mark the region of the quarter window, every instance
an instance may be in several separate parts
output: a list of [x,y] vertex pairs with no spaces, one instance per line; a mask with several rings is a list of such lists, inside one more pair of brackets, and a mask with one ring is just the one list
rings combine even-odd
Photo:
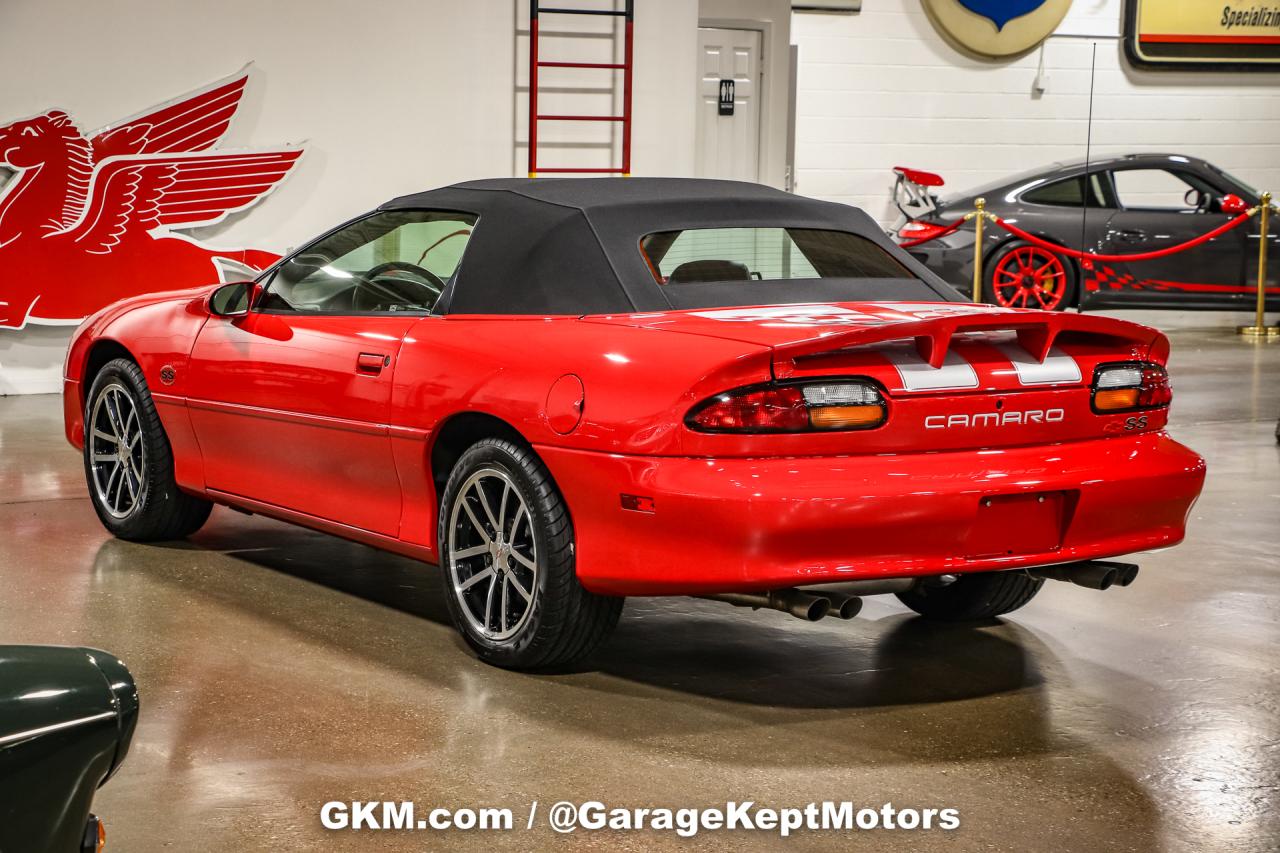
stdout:
[[[1027,203],[1051,206],[1081,208],[1085,197],[1085,181],[1083,175],[1072,178],[1053,182],[1028,190],[1022,194],[1021,199]],[[1089,174],[1088,195],[1088,205],[1095,208],[1106,207],[1104,185],[1105,180],[1102,174]]]
[[395,211],[373,214],[319,240],[288,259],[275,272],[259,305],[259,310],[341,314],[364,313],[425,312],[433,309],[449,279],[457,270],[477,217],[471,214],[439,211]]

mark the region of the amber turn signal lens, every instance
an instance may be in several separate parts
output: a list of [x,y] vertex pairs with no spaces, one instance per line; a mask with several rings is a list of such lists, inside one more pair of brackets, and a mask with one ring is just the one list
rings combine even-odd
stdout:
[[858,406],[831,406],[811,409],[809,413],[811,425],[817,429],[843,429],[876,425],[883,420],[885,412],[880,405],[860,405]]
[[1099,390],[1094,394],[1094,405],[1096,409],[1101,411],[1131,409],[1138,405],[1140,389],[1134,388],[1127,388],[1123,389]]

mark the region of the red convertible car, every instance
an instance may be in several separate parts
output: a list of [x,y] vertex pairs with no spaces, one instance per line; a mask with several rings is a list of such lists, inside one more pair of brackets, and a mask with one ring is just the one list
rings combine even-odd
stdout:
[[82,450],[91,499],[106,528],[119,537],[144,541],[181,537],[198,530],[216,503],[289,521],[441,565],[453,621],[481,658],[510,668],[560,666],[592,651],[614,628],[626,595],[697,595],[814,618],[854,615],[864,594],[892,593],[927,618],[987,619],[1024,605],[1049,577],[1101,589],[1131,582],[1137,567],[1105,559],[1177,543],[1204,478],[1204,461],[1165,433],[1170,394],[1167,339],[1154,329],[1106,318],[972,305],[893,243],[861,211],[748,184],[678,179],[511,180],[467,183],[400,198],[333,230],[278,263],[255,281],[136,297],[100,311],[77,330],[65,365],[66,436]]

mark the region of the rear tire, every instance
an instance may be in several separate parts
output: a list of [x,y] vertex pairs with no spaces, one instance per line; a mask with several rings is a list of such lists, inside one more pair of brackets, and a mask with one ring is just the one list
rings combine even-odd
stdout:
[[438,543],[447,605],[454,625],[481,659],[496,666],[515,669],[561,668],[585,658],[609,637],[619,618],[624,598],[595,595],[581,586],[576,575],[573,526],[565,503],[543,462],[528,448],[506,439],[490,438],[478,442],[463,453],[451,471],[440,504]]
[[84,416],[84,465],[91,501],[103,525],[117,538],[134,541],[160,541],[184,538],[199,529],[209,517],[213,503],[180,491],[174,478],[172,449],[139,366],[129,359],[121,358],[108,362],[96,375],[88,393]]
[[1071,259],[1022,240],[1012,240],[998,248],[984,265],[983,298],[987,303],[1007,307],[1062,311],[1076,304],[1078,279],[1077,270]]
[[1045,582],[1042,578],[1035,578],[1022,571],[1011,570],[963,575],[953,583],[943,586],[923,584],[897,596],[905,605],[924,617],[939,621],[970,621],[987,619],[1003,615],[1018,609],[1032,600]]

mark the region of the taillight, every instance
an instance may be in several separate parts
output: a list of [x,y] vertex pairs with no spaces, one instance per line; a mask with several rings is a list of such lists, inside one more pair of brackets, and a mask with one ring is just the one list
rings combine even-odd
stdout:
[[886,416],[886,403],[878,388],[869,382],[843,380],[779,385],[753,386],[719,394],[695,406],[686,417],[686,424],[693,429],[706,432],[766,433],[783,433],[869,429],[882,425]]
[[948,230],[947,226],[917,220],[906,222],[898,231],[899,238],[906,240],[927,240],[939,236]]
[[1092,406],[1095,412],[1116,412],[1162,408],[1171,405],[1172,392],[1166,369],[1158,364],[1139,362],[1099,365],[1094,374]]

